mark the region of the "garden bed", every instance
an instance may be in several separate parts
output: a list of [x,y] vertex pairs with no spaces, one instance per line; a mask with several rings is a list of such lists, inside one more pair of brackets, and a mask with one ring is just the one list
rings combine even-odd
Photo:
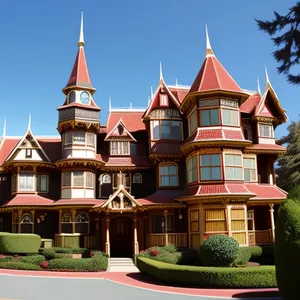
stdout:
[[137,257],[137,266],[141,272],[149,276],[158,281],[169,284],[183,286],[209,288],[271,288],[277,286],[274,266],[245,267],[209,267],[187,266],[166,263],[143,257]]

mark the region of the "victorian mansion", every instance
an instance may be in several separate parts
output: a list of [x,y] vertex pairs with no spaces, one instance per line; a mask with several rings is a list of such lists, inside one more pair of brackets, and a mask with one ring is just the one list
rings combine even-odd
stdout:
[[55,246],[80,246],[105,251],[112,256],[131,256],[150,246],[172,244],[181,247],[198,248],[207,237],[216,234],[226,234],[236,239],[240,245],[270,244],[274,242],[274,226],[278,205],[286,199],[286,193],[275,185],[274,162],[286,149],[276,144],[274,134],[275,128],[286,121],[287,117],[266,73],[266,86],[264,92],[242,89],[215,56],[206,31],[206,54],[202,65],[191,86],[167,85],[160,69],[160,79],[146,109],[125,108],[121,109],[110,108],[106,126],[100,123],[100,108],[94,99],[95,90],[90,79],[84,49],[83,20],[81,26],[77,56],[69,79],[63,90],[66,99],[58,109],[58,137],[36,137],[29,126],[22,138],[3,135],[0,145],[0,231],[38,234],[44,239],[51,239]]

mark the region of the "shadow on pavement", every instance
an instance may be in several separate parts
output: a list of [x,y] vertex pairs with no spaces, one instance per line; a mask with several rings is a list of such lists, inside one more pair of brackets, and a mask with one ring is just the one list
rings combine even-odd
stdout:
[[237,299],[244,298],[264,298],[269,299],[267,298],[275,299],[273,298],[282,299],[280,294],[279,291],[262,292],[256,291],[252,291],[254,292],[245,292],[237,293],[233,295],[232,294],[232,298],[239,298]]

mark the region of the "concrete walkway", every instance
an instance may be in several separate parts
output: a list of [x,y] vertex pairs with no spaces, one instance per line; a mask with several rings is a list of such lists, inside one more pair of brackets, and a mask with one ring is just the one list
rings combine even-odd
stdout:
[[109,261],[108,272],[119,272],[134,273],[138,273],[139,271],[133,262],[134,261],[130,258],[110,258]]

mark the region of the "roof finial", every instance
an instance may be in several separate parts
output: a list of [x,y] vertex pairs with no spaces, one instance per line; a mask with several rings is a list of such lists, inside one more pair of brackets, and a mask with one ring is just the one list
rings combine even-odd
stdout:
[[29,114],[28,125],[27,131],[31,131],[31,114]]
[[261,91],[260,87],[259,76],[257,76],[257,86],[258,92],[261,96]]
[[109,98],[109,113],[111,111],[112,107],[112,103],[111,96]]
[[150,103],[151,102],[151,98],[149,96],[148,99],[148,107]]
[[3,133],[3,138],[7,137],[6,136],[6,117],[4,120]]
[[163,75],[162,68],[162,64],[160,61],[160,80],[163,80]]
[[214,54],[212,50],[209,38],[207,24],[205,25],[206,31],[206,56],[213,56]]
[[178,87],[178,79],[176,77],[176,87]]
[[83,12],[81,12],[81,18],[80,33],[78,45],[80,47],[84,46],[84,41],[83,26]]
[[271,85],[268,74],[267,67],[265,64],[265,68],[266,82],[266,88],[270,85]]
[[152,100],[154,96],[153,91],[153,87],[151,86],[150,90],[151,88],[151,100]]

